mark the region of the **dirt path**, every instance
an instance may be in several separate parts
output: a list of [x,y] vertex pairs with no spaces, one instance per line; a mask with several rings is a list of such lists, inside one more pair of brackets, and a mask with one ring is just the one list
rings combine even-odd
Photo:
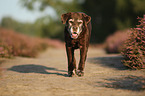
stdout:
[[[2,70],[0,80],[0,96],[144,96],[145,94],[145,70],[141,70],[133,71],[127,69],[123,66],[122,66],[120,61],[121,57],[122,56],[116,55],[107,55],[103,50],[99,49],[89,49],[87,63],[86,61],[85,76],[83,77],[67,77],[67,63],[65,51],[64,49],[48,49],[47,51],[41,54],[36,58],[27,58],[17,57],[13,59],[5,60],[1,60],[0,62]],[[77,51],[76,55],[79,55],[79,52]],[[78,61],[79,56],[76,56]]]

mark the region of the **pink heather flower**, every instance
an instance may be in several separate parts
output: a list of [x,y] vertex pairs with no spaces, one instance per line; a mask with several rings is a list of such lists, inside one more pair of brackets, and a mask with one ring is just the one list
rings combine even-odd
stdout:
[[140,28],[135,28],[135,29],[139,30],[143,30]]
[[6,52],[3,51],[1,52],[0,53],[0,54],[4,54]]
[[3,49],[3,47],[0,47],[0,51],[4,50]]

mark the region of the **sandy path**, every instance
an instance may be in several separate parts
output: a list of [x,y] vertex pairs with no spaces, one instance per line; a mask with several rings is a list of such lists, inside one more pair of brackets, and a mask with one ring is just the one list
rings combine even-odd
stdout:
[[[99,49],[89,49],[87,63],[86,61],[85,76],[83,77],[67,77],[67,63],[65,51],[64,49],[48,49],[47,51],[41,54],[36,58],[27,58],[17,57],[13,59],[4,60],[0,60],[0,62],[2,70],[0,80],[0,96],[144,96],[145,94],[145,70],[141,70],[133,71],[127,69],[123,66],[122,66],[120,61],[121,57],[118,55],[107,55],[103,50]],[[77,50],[76,56],[78,62],[78,57],[79,53]]]

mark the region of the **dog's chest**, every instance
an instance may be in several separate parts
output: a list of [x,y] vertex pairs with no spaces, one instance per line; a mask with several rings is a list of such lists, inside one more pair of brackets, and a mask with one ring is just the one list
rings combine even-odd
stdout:
[[78,41],[72,41],[71,44],[71,46],[75,48],[75,49],[79,48],[80,44]]
[[71,47],[75,48],[76,49],[83,47],[82,46],[82,42],[76,40],[72,40],[71,43]]

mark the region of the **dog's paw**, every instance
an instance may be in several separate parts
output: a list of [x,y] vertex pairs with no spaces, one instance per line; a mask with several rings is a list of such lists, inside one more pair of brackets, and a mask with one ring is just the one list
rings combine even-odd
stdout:
[[78,71],[77,69],[76,74],[80,77],[84,76],[84,72],[79,70]]
[[75,75],[75,70],[71,71],[68,71],[68,76],[70,77],[74,77]]

